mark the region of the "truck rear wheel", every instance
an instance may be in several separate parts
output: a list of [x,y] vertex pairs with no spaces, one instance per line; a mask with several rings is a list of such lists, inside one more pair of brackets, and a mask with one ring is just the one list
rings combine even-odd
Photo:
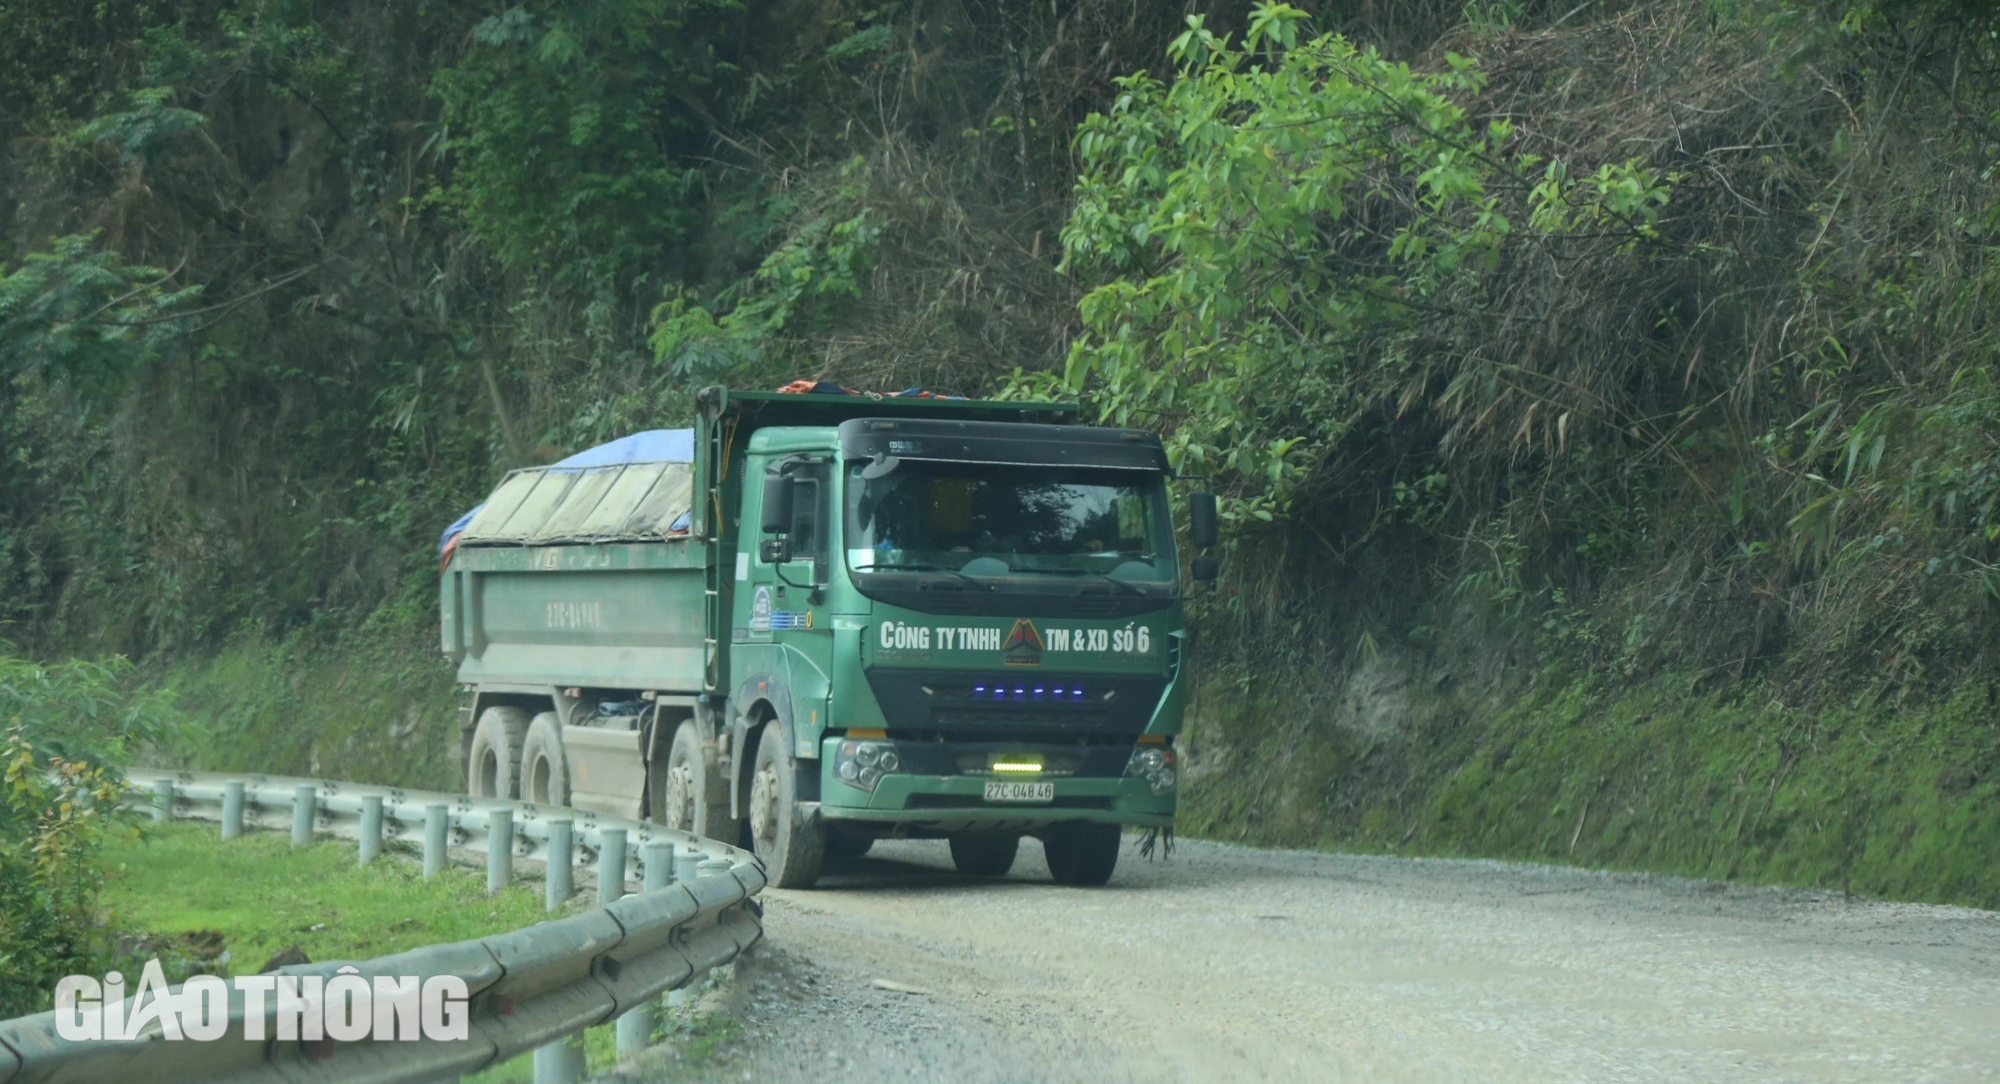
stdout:
[[528,713],[522,708],[510,706],[491,706],[482,712],[473,735],[466,768],[466,791],[470,796],[509,799],[518,798],[519,774],[524,740],[530,721]]
[[714,753],[705,740],[702,728],[695,719],[682,721],[676,728],[667,758],[660,819],[665,826],[734,845],[738,842],[741,827],[730,814],[727,784],[716,766]]
[[1081,886],[1098,886],[1109,882],[1116,865],[1121,841],[1121,830],[1118,825],[1093,822],[1073,822],[1054,826],[1043,836],[1046,859],[1053,879],[1058,884]]
[[782,888],[810,888],[822,871],[826,845],[826,825],[817,818],[807,819],[798,804],[795,792],[796,773],[789,729],[782,721],[768,722],[758,744],[749,798],[750,830],[754,851],[764,862],[772,885]]
[[956,868],[961,874],[979,877],[1003,877],[1012,867],[1017,857],[1020,836],[1008,833],[968,832],[955,834],[949,837],[950,851]]
[[567,806],[570,798],[568,775],[558,716],[553,711],[536,714],[530,723],[522,744],[519,796],[524,800],[541,804]]

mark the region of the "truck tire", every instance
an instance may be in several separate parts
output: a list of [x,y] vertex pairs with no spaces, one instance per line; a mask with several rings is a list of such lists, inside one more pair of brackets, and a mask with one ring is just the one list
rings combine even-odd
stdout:
[[869,852],[876,841],[876,837],[851,830],[842,830],[829,824],[827,836],[827,855],[832,858],[852,859],[864,856]]
[[1020,836],[1009,833],[985,832],[966,832],[954,834],[949,837],[950,852],[956,869],[963,875],[978,877],[1003,877],[1013,866],[1017,856]]
[[789,729],[781,720],[767,723],[758,744],[749,797],[749,827],[754,851],[765,863],[767,876],[776,888],[809,888],[821,873],[825,857],[826,825],[816,817],[808,819],[798,805],[795,792],[796,772]]
[[1053,880],[1059,884],[1081,886],[1101,886],[1109,881],[1116,866],[1121,842],[1121,830],[1118,825],[1093,822],[1072,822],[1053,826],[1043,837],[1046,858]]
[[667,757],[660,822],[667,827],[736,845],[740,835],[740,825],[730,814],[727,781],[719,770],[713,748],[704,738],[702,727],[695,719],[681,721],[676,728]]
[[569,782],[559,719],[555,712],[543,712],[533,716],[522,744],[519,795],[522,800],[548,805],[567,806],[570,800]]
[[490,706],[482,712],[473,734],[466,769],[466,793],[474,797],[514,799],[518,797],[519,774],[523,743],[530,721],[527,711],[515,706]]

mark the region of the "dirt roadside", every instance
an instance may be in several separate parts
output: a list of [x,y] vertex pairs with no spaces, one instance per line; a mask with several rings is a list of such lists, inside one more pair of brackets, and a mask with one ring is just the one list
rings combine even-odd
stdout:
[[656,1061],[632,1080],[1243,1081],[2000,1081],[2000,913],[1847,900],[1835,895],[1497,863],[1323,855],[1183,842],[1169,861],[1149,862],[1130,854],[1104,890],[1054,887],[1032,840],[1010,877],[977,883],[953,875],[942,843],[887,843],[805,892],[766,891],[767,944],[712,1001],[736,1023],[719,1056]]

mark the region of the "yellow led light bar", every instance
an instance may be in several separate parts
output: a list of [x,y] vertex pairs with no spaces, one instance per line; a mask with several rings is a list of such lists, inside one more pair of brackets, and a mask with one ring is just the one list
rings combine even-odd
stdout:
[[886,737],[886,731],[878,728],[851,728],[846,733],[850,739],[882,739]]
[[994,761],[991,766],[993,771],[997,772],[1020,773],[1040,773],[1043,769],[1043,765],[1039,762],[1013,761]]

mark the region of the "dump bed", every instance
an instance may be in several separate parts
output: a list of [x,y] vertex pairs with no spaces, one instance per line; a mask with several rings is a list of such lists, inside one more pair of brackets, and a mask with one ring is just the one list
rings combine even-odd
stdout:
[[458,664],[460,681],[488,688],[588,688],[712,693],[729,689],[728,615],[731,609],[744,452],[754,431],[769,426],[834,425],[853,417],[929,417],[1012,422],[1060,422],[1075,417],[1076,404],[972,401],[912,393],[865,397],[820,384],[805,394],[702,390],[698,428],[640,432],[550,465],[511,472],[484,503],[452,524],[442,539],[441,629],[444,651]]
[[445,538],[447,560],[440,601],[444,650],[458,663],[460,680],[484,685],[583,686],[697,692],[703,674],[703,569],[709,550],[689,539],[693,493],[692,430],[638,434],[551,465],[514,471]]

